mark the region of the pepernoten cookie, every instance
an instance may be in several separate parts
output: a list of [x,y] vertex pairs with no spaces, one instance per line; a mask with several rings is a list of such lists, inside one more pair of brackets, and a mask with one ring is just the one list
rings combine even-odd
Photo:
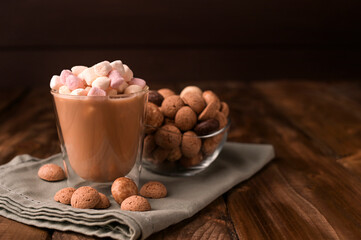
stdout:
[[118,177],[113,183],[111,187],[111,192],[113,197],[118,204],[121,204],[124,200],[130,196],[138,194],[138,190],[137,186],[133,180],[129,178],[125,177]]
[[175,115],[177,112],[184,104],[183,100],[177,95],[171,95],[173,96],[165,97],[165,99],[163,101],[160,109],[164,116],[172,119],[176,116]]
[[147,211],[151,210],[151,207],[148,201],[144,197],[136,195],[134,195],[127,198],[122,202],[121,206],[121,210],[134,211]]
[[76,190],[76,189],[71,187],[67,187],[60,190],[54,195],[54,200],[63,204],[71,205],[71,198],[73,194]]
[[46,164],[39,168],[38,172],[38,176],[42,179],[48,181],[59,181],[65,179],[65,174],[62,168],[59,166],[55,164]]
[[140,194],[144,197],[149,198],[153,198],[157,199],[159,198],[163,198],[167,196],[167,190],[165,186],[161,182],[155,181],[151,181],[144,184],[140,190]]
[[94,208],[99,202],[100,200],[100,196],[98,192],[98,191],[91,187],[87,186],[83,186],[83,187],[78,188],[73,194],[71,198],[71,206],[75,208],[88,209]]
[[187,131],[193,128],[197,122],[197,116],[195,112],[188,106],[182,106],[178,111],[175,116],[174,122],[176,127],[177,127],[182,131]]
[[99,193],[100,199],[100,200],[96,206],[93,208],[98,209],[104,209],[109,208],[110,204],[110,202],[106,195],[102,194],[104,193]]
[[184,133],[182,139],[181,149],[183,156],[188,157],[186,158],[191,158],[197,155],[199,152],[201,148],[202,142],[200,138],[198,138],[197,134],[192,131],[188,131]]

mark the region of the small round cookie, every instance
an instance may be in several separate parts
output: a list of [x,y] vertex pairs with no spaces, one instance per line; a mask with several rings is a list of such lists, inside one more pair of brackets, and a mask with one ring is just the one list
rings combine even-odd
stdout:
[[182,156],[182,152],[180,147],[176,147],[172,149],[169,153],[167,157],[167,161],[168,159],[171,163],[172,162],[179,160]]
[[110,202],[106,195],[102,193],[99,193],[100,199],[100,200],[96,206],[95,205],[95,209],[104,209],[109,208],[110,204]]
[[167,190],[165,186],[161,182],[155,181],[150,181],[143,185],[141,189],[140,190],[140,195],[147,198],[155,198],[153,199],[163,198],[167,196]]
[[129,178],[125,177],[118,177],[113,183],[111,187],[111,192],[113,197],[118,204],[121,204],[127,197],[138,194],[138,190],[137,186],[133,180]]
[[171,95],[173,96],[166,97],[162,103],[162,104],[160,108],[161,112],[163,113],[165,117],[172,118],[172,120],[175,116],[177,112],[184,104],[183,100],[178,96],[180,95]]
[[135,195],[134,195],[125,199],[122,203],[120,208],[121,210],[134,211],[147,211],[151,210],[151,207],[148,201],[148,200],[141,196]]
[[71,198],[73,194],[76,190],[76,189],[71,187],[67,187],[60,190],[54,195],[54,200],[63,204],[71,205]]
[[201,122],[195,126],[194,131],[198,136],[203,136],[208,135],[218,130],[219,128],[219,122],[215,119],[209,119],[202,122]]
[[224,128],[227,124],[228,122],[227,118],[222,112],[218,111],[217,111],[215,115],[215,119],[219,122],[219,129],[220,129]]
[[163,126],[156,131],[155,136],[155,141],[157,145],[165,149],[171,149],[180,145],[181,141],[182,135],[180,131],[177,127],[168,124]]
[[158,92],[160,94],[164,97],[162,98],[166,98],[170,96],[175,95],[175,92],[167,88],[161,88],[163,89],[159,89]]
[[94,208],[98,203],[100,200],[100,196],[97,190],[91,187],[87,186],[83,186],[83,187],[78,188],[73,194],[71,198],[71,206],[75,208],[88,209]]
[[59,181],[65,179],[65,174],[62,168],[59,166],[55,164],[46,164],[39,168],[38,172],[38,176],[42,179],[48,181]]
[[216,114],[218,111],[218,107],[216,101],[209,103],[206,107],[201,113],[198,117],[199,122],[200,121],[203,121],[209,119],[214,118]]
[[202,91],[199,87],[195,86],[188,86],[186,87],[181,91],[180,95],[181,99],[187,92],[191,92],[193,94],[200,94],[198,95],[202,96]]
[[221,104],[220,100],[216,94],[212,91],[210,90],[206,90],[208,91],[204,91],[202,95],[207,105],[208,105],[212,102],[215,102],[216,104],[216,110],[220,110]]
[[169,149],[165,149],[161,147],[157,147],[152,153],[153,159],[150,161],[153,162],[155,164],[159,164],[163,162],[168,156],[171,150]]
[[225,102],[221,102],[221,107],[220,111],[226,116],[224,117],[228,117],[229,115],[229,107],[227,103]]
[[149,102],[147,104],[146,111],[146,115],[145,124],[150,126],[152,127],[148,129],[147,127],[146,132],[147,133],[149,133],[155,131],[155,129],[161,126],[163,122],[164,118],[163,114],[162,113],[159,109],[158,106],[153,103]]
[[207,156],[212,155],[217,148],[224,135],[225,134],[221,133],[216,136],[209,138],[205,139],[203,142],[202,148],[201,149],[205,156]]
[[193,128],[197,122],[197,116],[195,112],[188,106],[182,106],[178,111],[175,116],[175,126],[179,128],[182,131],[187,131]]
[[148,135],[144,138],[143,151],[143,156],[146,157],[150,157],[152,152],[156,147],[155,138],[154,140],[154,135]]
[[157,105],[157,106],[161,106],[162,102],[163,102],[164,98],[159,92],[152,90],[150,92],[149,90],[148,97],[148,102],[151,102]]
[[185,104],[189,105],[192,110],[198,114],[201,113],[206,106],[206,103],[201,95],[197,94],[193,94],[192,92],[187,92],[183,95],[182,100],[183,100]]
[[191,158],[183,157],[180,159],[180,164],[184,166],[185,167],[191,167],[199,164],[203,160],[203,156],[201,152],[200,151],[197,155]]
[[186,158],[191,158],[197,155],[199,152],[201,148],[202,144],[202,142],[200,138],[198,138],[197,134],[192,131],[188,131],[183,134],[181,148],[183,156],[188,157]]

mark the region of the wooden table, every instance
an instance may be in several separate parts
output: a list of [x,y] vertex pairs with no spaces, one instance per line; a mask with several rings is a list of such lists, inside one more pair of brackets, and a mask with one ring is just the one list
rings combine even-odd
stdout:
[[[228,141],[255,143],[270,143],[275,146],[277,158],[249,180],[239,184],[194,216],[151,236],[151,239],[361,239],[361,84],[355,81],[342,81],[326,82],[281,80],[260,82],[224,81],[199,83],[200,88],[213,90],[230,105],[232,125]],[[60,151],[55,124],[51,98],[48,89],[1,89],[0,100],[0,163],[4,164],[18,154],[28,153],[38,157],[46,157]],[[43,229],[24,225],[0,216],[0,239],[95,239],[81,234]],[[153,84],[151,88],[170,87],[178,91],[188,83]]]

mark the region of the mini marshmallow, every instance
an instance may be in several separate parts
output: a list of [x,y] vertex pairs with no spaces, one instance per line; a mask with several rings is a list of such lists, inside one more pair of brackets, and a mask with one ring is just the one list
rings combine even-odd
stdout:
[[83,88],[85,87],[83,81],[83,80],[78,77],[74,75],[69,75],[66,79],[66,85],[70,90],[74,90],[78,88]]
[[72,73],[78,76],[78,75],[86,69],[88,68],[85,66],[75,66],[71,68]]
[[117,90],[115,89],[109,89],[106,91],[108,96],[118,95],[117,94]]
[[124,67],[122,61],[118,60],[114,61],[110,64],[112,66],[113,70],[117,70],[121,75],[122,76],[124,76],[125,72]]
[[123,76],[126,82],[129,82],[133,77],[133,73],[131,69],[125,64],[123,64],[124,70],[124,76]]
[[104,61],[99,63],[93,66],[95,74],[97,74],[99,76],[107,76],[112,69],[112,67],[108,61]]
[[110,79],[107,77],[99,77],[95,79],[92,83],[92,87],[97,87],[103,90],[107,90],[109,88],[110,84]]
[[82,88],[80,88],[73,90],[71,93],[71,95],[84,96],[86,96],[88,94],[88,90],[87,92],[86,90]]
[[97,87],[92,87],[88,93],[88,96],[106,96],[106,92],[103,90]]
[[62,84],[65,85],[66,83],[66,79],[69,75],[73,75],[73,73],[69,70],[63,70],[60,75],[60,79]]
[[71,92],[68,87],[64,85],[65,86],[61,86],[59,89],[59,93],[62,94],[70,94]]
[[146,86],[146,82],[142,79],[138,78],[132,78],[132,80],[128,83],[131,85],[137,85],[141,87],[142,88],[144,88]]
[[123,81],[123,83],[119,86],[117,90],[118,90],[119,93],[123,93],[123,92],[129,85],[127,82]]
[[93,68],[88,68],[86,69],[77,76],[80,77],[80,78],[85,80],[87,84],[87,85],[91,85],[94,80],[98,77],[95,73]]
[[110,83],[110,87],[114,89],[118,89],[120,85],[124,82],[124,78],[121,75],[117,70],[112,70],[109,74],[109,76],[108,76],[111,82]]
[[59,76],[55,75],[51,78],[50,84],[50,88],[54,90],[59,90],[59,88],[64,84],[62,84]]
[[125,94],[129,94],[138,92],[142,91],[143,88],[137,85],[129,85],[124,91]]

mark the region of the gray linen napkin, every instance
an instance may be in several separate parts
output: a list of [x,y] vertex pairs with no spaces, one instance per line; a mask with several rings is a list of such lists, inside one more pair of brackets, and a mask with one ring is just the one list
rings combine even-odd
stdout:
[[153,180],[162,181],[168,189],[168,197],[161,199],[149,199],[152,210],[147,212],[136,212],[122,211],[108,192],[108,196],[111,202],[111,207],[105,210],[77,209],[55,202],[52,197],[60,189],[66,187],[66,181],[52,183],[43,181],[37,177],[37,172],[40,166],[47,163],[54,163],[62,166],[61,154],[57,154],[47,159],[40,159],[27,155],[19,155],[7,164],[0,166],[0,215],[30,225],[64,231],[72,231],[100,237],[111,237],[117,239],[144,239],[152,234],[193,215],[206,206],[219,196],[240,182],[251,177],[274,157],[274,148],[270,145],[231,143],[227,142],[217,160],[207,169],[198,175],[190,177],[170,177],[157,175],[145,170],[141,173],[141,183]]

